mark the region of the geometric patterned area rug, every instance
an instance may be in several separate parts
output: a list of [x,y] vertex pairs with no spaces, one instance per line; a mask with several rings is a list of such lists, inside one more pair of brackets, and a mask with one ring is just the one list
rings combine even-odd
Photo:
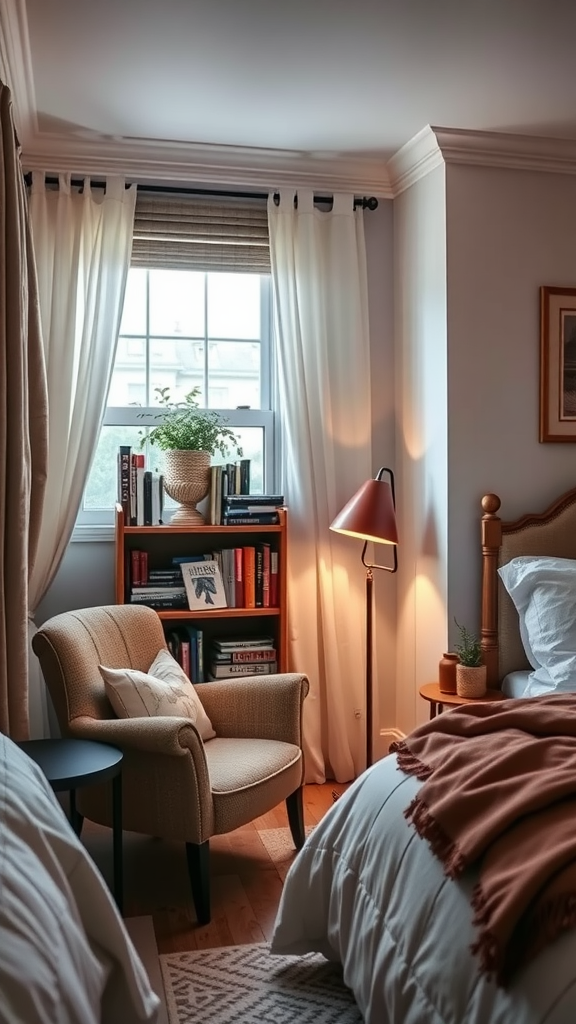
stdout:
[[[278,828],[258,830],[258,834],[278,871],[281,877],[285,878],[288,870],[297,854],[289,827],[280,827]],[[305,831],[306,836],[310,835],[315,826],[306,826]]]
[[362,1017],[348,988],[343,984],[341,966],[315,953],[298,956],[278,956],[270,954],[268,944],[262,943],[165,954],[160,957],[170,1024],[281,1024],[362,1024]]

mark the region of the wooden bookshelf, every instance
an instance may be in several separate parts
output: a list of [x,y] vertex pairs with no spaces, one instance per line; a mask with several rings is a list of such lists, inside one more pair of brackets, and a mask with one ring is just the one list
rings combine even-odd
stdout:
[[278,654],[278,672],[287,672],[287,514],[286,509],[279,509],[279,524],[270,526],[224,526],[206,525],[197,527],[164,525],[154,526],[126,526],[121,505],[117,504],[115,516],[115,601],[120,604],[129,601],[131,552],[135,550],[145,550],[148,554],[148,568],[160,569],[170,567],[172,558],[176,556],[201,554],[222,548],[241,547],[267,540],[278,552],[278,603],[276,607],[236,608],[221,608],[204,611],[161,609],[156,612],[164,624],[193,620],[204,632],[207,644],[214,638],[230,636],[247,637],[264,634],[273,636]]

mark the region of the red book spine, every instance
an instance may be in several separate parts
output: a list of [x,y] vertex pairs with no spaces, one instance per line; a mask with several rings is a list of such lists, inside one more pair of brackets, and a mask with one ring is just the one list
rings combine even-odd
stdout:
[[182,639],[180,643],[180,660],[182,669],[191,680],[191,669],[190,646],[190,641]]
[[140,551],[140,577],[141,585],[146,585],[148,582],[148,551]]
[[278,552],[273,550],[270,552],[270,607],[278,607],[279,599],[278,572]]
[[243,548],[234,548],[234,574],[235,596],[235,607],[244,607],[244,587],[243,564]]
[[141,552],[135,549],[131,551],[131,586],[138,586],[142,584],[141,573]]

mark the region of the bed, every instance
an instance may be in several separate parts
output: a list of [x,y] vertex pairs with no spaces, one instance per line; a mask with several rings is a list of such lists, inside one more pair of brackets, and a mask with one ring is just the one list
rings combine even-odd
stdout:
[[[576,1016],[576,843],[571,835],[576,806],[576,696],[566,680],[565,650],[551,652],[550,677],[564,680],[559,690],[530,678],[539,671],[542,651],[536,646],[536,663],[525,656],[523,614],[526,609],[505,571],[512,562],[518,575],[536,572],[531,591],[547,598],[550,588],[558,590],[556,603],[545,607],[548,625],[556,619],[569,573],[576,571],[576,528],[576,489],[564,495],[544,512],[505,523],[499,518],[500,498],[487,494],[482,501],[482,642],[490,687],[508,687],[510,700],[454,709],[415,730],[396,751],[372,766],[349,787],[310,835],[287,875],[271,942],[272,954],[319,953],[342,964],[344,978],[368,1024],[573,1024]],[[518,746],[502,743],[502,765],[513,765],[515,756],[529,757],[529,767],[509,768],[500,804],[489,790],[486,821],[517,799],[490,850],[506,844],[517,889],[524,885],[525,912],[516,916],[511,936],[532,953],[526,962],[519,957],[507,976],[483,968],[478,939],[484,908],[475,900],[496,860],[467,858],[451,873],[439,843],[434,854],[433,830],[418,832],[416,807],[438,809],[446,793],[454,809],[467,754],[473,747],[488,763],[501,738],[518,734]],[[560,917],[548,935],[538,932],[541,911],[557,880],[562,891]],[[431,759],[432,768],[418,774],[425,743],[454,743],[454,760]],[[533,861],[540,855],[546,860],[546,880],[535,871]],[[559,734],[567,720],[570,724],[558,757]],[[533,802],[520,815],[517,808],[529,794]],[[567,629],[576,618],[571,612],[564,616]],[[459,784],[450,789],[451,767]],[[480,792],[484,775],[473,776]],[[542,624],[540,606],[533,617]],[[464,733],[470,742],[465,746],[459,742]],[[534,895],[526,893],[528,878]]]
[[39,767],[11,739],[0,733],[0,1022],[7,1024],[152,1024],[158,1020],[159,1003],[105,883],[70,826],[61,807]]

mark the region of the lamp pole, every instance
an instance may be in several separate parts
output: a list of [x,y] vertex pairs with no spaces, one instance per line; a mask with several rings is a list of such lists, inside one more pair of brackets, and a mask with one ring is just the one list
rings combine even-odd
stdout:
[[372,568],[368,566],[366,576],[366,692],[365,696],[366,704],[366,768],[373,764],[373,759],[373,573]]

